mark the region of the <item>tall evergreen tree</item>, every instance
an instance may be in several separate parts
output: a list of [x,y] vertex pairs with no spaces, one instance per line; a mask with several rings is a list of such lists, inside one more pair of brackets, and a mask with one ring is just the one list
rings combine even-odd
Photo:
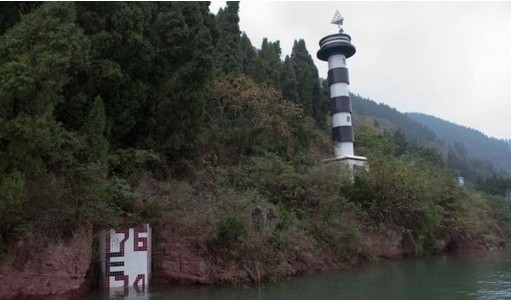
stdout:
[[45,3],[42,7],[26,17],[0,38],[0,100],[0,130],[1,134],[0,155],[5,158],[0,166],[0,173],[16,169],[28,176],[38,176],[48,172],[48,161],[58,153],[61,140],[61,127],[54,117],[55,107],[64,100],[62,91],[73,75],[73,71],[87,63],[89,42],[75,23],[75,7],[73,3]]
[[266,77],[264,82],[275,87],[280,87],[280,79],[282,66],[281,55],[280,41],[269,42],[267,38],[264,38],[262,44],[261,49],[259,52],[259,56],[261,60]]
[[396,157],[399,157],[404,154],[408,146],[408,143],[405,136],[399,128],[398,129],[393,135],[393,139],[395,144],[396,144],[396,148],[395,153],[394,153]]
[[161,2],[159,6],[153,29],[155,34],[155,44],[159,53],[155,60],[155,66],[160,66],[154,78],[155,88],[150,95],[152,102],[149,109],[150,117],[147,123],[151,130],[147,132],[146,145],[163,151],[172,158],[187,157],[192,157],[198,145],[198,137],[203,124],[204,110],[208,95],[206,88],[213,72],[213,47],[210,31],[205,22],[209,14],[208,4],[200,2]]
[[[299,98],[297,103],[302,106],[306,115],[313,116],[313,106],[314,100],[319,101],[319,86],[315,88],[315,85],[319,85],[318,73],[311,56],[308,52],[304,40],[300,39],[299,41],[295,41],[292,50],[291,56],[298,82],[298,90]],[[317,94],[314,95],[313,90]],[[313,99],[313,97],[317,98]]]
[[329,97],[325,97],[323,93],[323,88],[319,77],[317,68],[314,65],[313,72],[313,78],[315,78],[315,83],[313,83],[312,93],[313,113],[312,117],[314,118],[316,122],[319,126],[323,126],[326,124],[326,120],[329,110]]
[[106,119],[103,100],[98,96],[95,100],[81,131],[85,138],[87,151],[86,156],[86,162],[95,163],[105,168],[106,166],[109,145],[105,137]]
[[240,41],[240,49],[242,57],[242,72],[249,76],[257,82],[264,82],[266,76],[265,75],[262,63],[248,36],[243,31]]
[[215,66],[218,71],[224,74],[240,74],[242,71],[242,55],[240,51],[240,39],[239,18],[238,14],[239,10],[239,1],[228,1],[225,9],[221,8],[216,17],[216,27],[218,34],[218,38],[215,49]]
[[[75,208],[60,210],[63,197],[52,193],[55,189],[55,182],[62,183],[68,179],[65,175],[74,161],[74,152],[68,153],[63,150],[66,144],[77,144],[80,137],[69,132],[55,119],[55,109],[66,100],[63,92],[78,69],[86,67],[90,43],[75,22],[75,4],[71,2],[47,2],[25,17],[0,37],[0,124],[0,216],[0,239],[13,226],[44,219],[41,215],[41,211],[45,211],[46,225],[65,212],[72,215]],[[68,188],[60,186],[60,191]],[[71,161],[68,165],[63,161]],[[71,203],[65,199],[64,203]]]
[[[213,43],[210,28],[214,26],[214,16],[210,14],[207,2],[111,2],[107,3],[86,2],[78,3],[79,15],[79,22],[92,42],[90,68],[76,76],[68,95],[69,99],[59,112],[59,118],[69,124],[70,128],[80,129],[92,104],[89,100],[100,95],[105,105],[107,137],[113,148],[133,147],[138,148],[152,148],[166,152],[169,156],[192,155],[189,148],[196,148],[197,134],[202,125],[202,118],[207,95],[206,90],[207,82],[212,74]],[[83,112],[85,116],[75,121],[72,113]]]
[[284,98],[293,102],[297,103],[299,98],[298,89],[298,83],[297,78],[293,64],[289,56],[286,56],[282,68],[281,80],[281,84],[282,94]]
[[319,96],[319,101],[315,102],[316,106],[315,107],[314,116],[317,121],[319,126],[320,126],[324,129],[329,129],[331,128],[326,128],[327,126],[326,122],[327,118],[330,114],[330,90],[329,85],[327,80],[320,79],[319,90],[320,95]]
[[[73,129],[79,129],[87,116],[87,112],[91,109],[92,102],[87,100],[100,95],[104,103],[107,120],[107,133],[111,142],[115,145],[134,145],[147,133],[141,132],[140,125],[148,119],[147,110],[149,95],[149,91],[154,89],[154,79],[161,66],[155,65],[155,60],[158,53],[152,39],[152,24],[156,18],[157,4],[146,2],[77,2],[78,22],[90,39],[92,45],[91,50],[90,67],[76,76],[72,86],[68,90],[68,100],[59,112],[59,117]],[[76,118],[77,111],[84,114],[82,118]]]

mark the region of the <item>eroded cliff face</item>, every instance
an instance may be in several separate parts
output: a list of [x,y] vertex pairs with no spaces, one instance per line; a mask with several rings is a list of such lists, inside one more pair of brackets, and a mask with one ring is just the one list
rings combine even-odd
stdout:
[[90,226],[76,231],[70,240],[35,248],[39,250],[27,250],[26,242],[21,241],[11,247],[6,256],[0,262],[0,299],[4,300],[11,299],[71,299],[76,295],[85,291],[89,288],[90,282],[86,275],[90,265],[92,249],[92,229]]
[[161,282],[188,284],[212,284],[216,282],[209,273],[206,260],[197,253],[197,247],[199,247],[199,241],[194,235],[186,236],[178,233],[169,228],[164,228],[160,231],[154,231],[156,243],[153,249],[153,270],[152,277],[154,281]]
[[411,247],[405,247],[405,236],[402,229],[397,226],[387,225],[373,232],[367,232],[362,235],[360,242],[363,252],[370,253],[376,258],[383,259],[401,259],[401,258],[413,255],[413,249],[407,249]]
[[[302,241],[298,242],[291,241],[275,266],[277,270],[272,270],[272,274],[261,264],[257,260],[240,262],[232,259],[228,260],[219,259],[214,254],[208,251],[206,246],[198,235],[178,233],[169,227],[155,232],[156,245],[153,249],[153,266],[152,281],[160,283],[183,284],[247,284],[263,282],[272,278],[278,280],[284,278],[336,269],[341,269],[362,263],[365,259],[360,255],[370,253],[375,259],[399,259],[411,255],[411,250],[406,249],[403,245],[403,232],[398,226],[388,226],[373,232],[366,232],[361,234],[359,252],[353,253],[344,264],[335,263],[335,257],[340,254],[329,251],[322,251]],[[250,254],[246,251],[245,256]],[[219,264],[219,260],[224,262]]]

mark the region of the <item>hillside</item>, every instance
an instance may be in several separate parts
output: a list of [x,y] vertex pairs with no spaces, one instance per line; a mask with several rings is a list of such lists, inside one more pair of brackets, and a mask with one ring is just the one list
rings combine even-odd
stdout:
[[[28,6],[20,2],[0,2],[0,235],[0,281],[0,299],[58,299],[65,291],[50,284],[80,278],[80,287],[89,287],[94,265],[99,266],[98,232],[102,229],[132,227],[151,223],[154,238],[152,279],[168,283],[201,283],[242,285],[276,280],[328,269],[339,269],[363,262],[434,254],[466,248],[488,249],[503,246],[503,240],[511,231],[511,208],[505,199],[458,187],[438,151],[423,146],[440,142],[432,131],[387,106],[354,96],[354,108],[367,124],[356,129],[357,154],[368,157],[371,170],[354,173],[344,165],[321,162],[332,156],[329,100],[319,83],[317,70],[303,40],[296,40],[291,54],[282,61],[279,41],[265,41],[255,50],[248,37],[239,31],[239,2],[229,2],[214,16],[205,2],[170,2],[43,2]],[[37,256],[48,245],[59,245],[58,253],[84,258],[80,268],[65,266],[73,275],[58,272],[60,264],[49,263],[46,255]],[[22,287],[13,286],[9,282],[22,282]]]
[[501,140],[489,137],[481,132],[477,130],[463,126],[432,116],[420,113],[407,113],[406,115],[411,119],[420,123],[433,131],[439,139],[443,140],[449,144],[456,145],[461,152],[465,151],[468,156],[484,161],[490,162],[497,170],[501,170],[511,174],[511,151],[508,141]]
[[[359,116],[361,123],[374,128],[379,133],[385,135],[392,135],[398,130],[405,136],[408,141],[413,141],[424,147],[433,149],[441,154],[448,170],[454,176],[463,176],[473,185],[480,179],[489,178],[497,173],[505,172],[504,177],[511,171],[511,159],[509,141],[503,141],[488,137],[476,130],[457,125],[434,117],[416,113],[403,113],[385,104],[376,102],[352,93],[354,116]],[[360,124],[355,124],[355,131],[359,130]]]
[[434,132],[418,122],[414,121],[405,114],[383,103],[377,103],[373,100],[361,97],[361,96],[352,94],[353,111],[357,114],[363,116],[373,117],[377,120],[385,120],[389,121],[396,126],[395,128],[391,127],[381,129],[390,129],[391,133],[399,128],[408,140],[416,140],[424,143],[433,142],[439,142]]

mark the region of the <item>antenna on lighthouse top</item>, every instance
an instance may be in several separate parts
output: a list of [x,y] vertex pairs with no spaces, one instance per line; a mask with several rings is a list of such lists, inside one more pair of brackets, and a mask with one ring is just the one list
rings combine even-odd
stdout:
[[341,27],[343,24],[344,17],[343,19],[343,17],[337,9],[336,11],[331,22],[331,24],[334,24],[338,26],[340,34],[341,32],[342,34],[343,30]]

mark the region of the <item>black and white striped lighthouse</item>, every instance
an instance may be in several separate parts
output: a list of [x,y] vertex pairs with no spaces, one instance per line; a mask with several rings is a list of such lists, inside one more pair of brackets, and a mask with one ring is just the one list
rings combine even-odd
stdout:
[[348,68],[347,70],[346,59],[354,55],[356,51],[355,46],[351,44],[351,37],[342,30],[341,26],[343,22],[343,18],[337,10],[331,23],[339,26],[339,33],[329,35],[321,39],[319,43],[320,49],[317,53],[317,57],[321,60],[328,61],[328,82],[330,90],[330,109],[332,117],[332,139],[335,144],[335,156],[334,160],[346,161],[352,169],[354,165],[365,166],[367,158],[354,155],[354,150],[353,146],[354,140],[354,136],[352,124],[352,106],[348,87],[349,83]]

